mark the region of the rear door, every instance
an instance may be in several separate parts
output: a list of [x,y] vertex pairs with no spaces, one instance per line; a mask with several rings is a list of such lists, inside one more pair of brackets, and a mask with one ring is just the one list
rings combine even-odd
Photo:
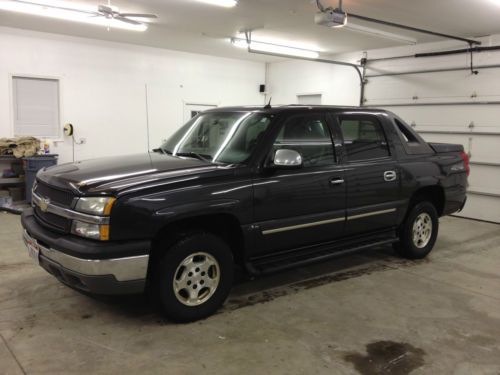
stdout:
[[394,150],[386,135],[383,125],[377,116],[368,114],[349,113],[345,114],[333,115],[335,125],[342,138],[342,163],[345,168],[347,218],[345,231],[345,235],[374,231],[395,226],[397,222],[397,210],[401,204],[399,200],[400,192],[400,174]]
[[264,170],[255,177],[254,184],[254,214],[257,230],[255,253],[259,254],[306,246],[335,239],[342,235],[345,221],[345,197],[344,172],[334,152],[332,136],[324,112],[309,112],[291,115],[282,122],[272,136],[273,142],[266,155],[270,157],[279,148],[298,150],[303,159],[303,168],[288,170],[284,169]]

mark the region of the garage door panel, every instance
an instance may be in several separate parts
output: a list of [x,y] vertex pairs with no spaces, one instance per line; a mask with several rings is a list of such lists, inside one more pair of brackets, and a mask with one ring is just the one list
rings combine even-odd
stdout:
[[405,103],[413,102],[412,98],[416,96],[420,102],[445,101],[459,101],[470,100],[472,94],[476,94],[483,99],[487,97],[489,101],[496,100],[500,100],[500,93],[498,87],[497,79],[500,73],[500,69],[490,69],[481,71],[481,75],[477,75],[466,74],[462,71],[454,72],[445,72],[421,75],[374,77],[369,79],[368,87],[371,85],[383,86],[384,90],[367,90],[366,94],[367,104],[386,103]]
[[470,188],[476,191],[483,192],[487,192],[494,193],[498,192],[500,194],[500,166],[492,166],[476,165],[472,164],[469,178],[469,182]]
[[[471,174],[469,178],[468,203],[461,216],[491,221],[500,222],[500,167],[496,166],[500,164],[500,104],[494,103],[500,100],[500,87],[498,83],[500,68],[481,69],[479,75],[473,75],[466,71],[429,73],[368,78],[365,94],[368,100],[365,104],[385,108],[395,113],[414,127],[427,142],[434,142],[462,144],[471,157]],[[371,69],[367,71],[368,75],[416,70],[424,70],[444,68],[463,67],[468,57],[463,54],[433,58],[389,60],[370,64]],[[500,64],[500,52],[475,54],[475,64]],[[491,104],[478,104],[478,102],[488,102]],[[432,102],[436,105],[424,105]],[[493,165],[485,165],[480,163],[490,163]]]
[[461,144],[464,146],[464,150],[470,154],[472,161],[489,162],[493,163],[500,162],[499,158],[500,150],[500,136],[476,135],[434,134],[422,132],[421,135],[427,142],[450,143]]
[[458,216],[470,218],[476,218],[493,222],[500,223],[500,199],[495,197],[485,196],[472,194],[468,194],[468,199],[465,207],[462,212],[455,214]]
[[477,105],[459,106],[443,105],[445,106],[412,107],[408,106],[398,107],[387,107],[387,109],[395,113],[409,123],[415,122],[418,127],[424,125],[439,127],[452,127],[455,129],[463,131],[469,130],[468,125],[473,121],[475,125],[475,130],[480,131],[500,131],[500,105]]

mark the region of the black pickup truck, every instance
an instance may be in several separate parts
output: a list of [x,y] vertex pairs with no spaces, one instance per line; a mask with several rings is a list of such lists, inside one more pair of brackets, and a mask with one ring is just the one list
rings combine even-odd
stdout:
[[432,250],[438,233],[438,217],[460,211],[465,204],[469,160],[461,145],[427,143],[397,116],[385,110],[327,106],[222,107],[204,112],[190,120],[152,153],[98,159],[60,165],[40,171],[33,189],[33,208],[23,212],[24,240],[30,253],[43,268],[69,286],[87,292],[101,294],[119,294],[149,291],[159,302],[168,317],[177,321],[192,321],[212,314],[224,301],[230,292],[235,265],[255,276],[320,261],[376,246],[392,243],[397,253],[409,258],[423,258]]

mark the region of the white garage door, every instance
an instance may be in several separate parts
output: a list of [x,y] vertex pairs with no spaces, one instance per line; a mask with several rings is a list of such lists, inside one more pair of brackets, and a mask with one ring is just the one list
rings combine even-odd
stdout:
[[462,143],[471,157],[471,174],[469,178],[468,201],[464,210],[457,215],[500,223],[500,53],[496,53],[478,54],[482,58],[474,57],[478,66],[484,65],[497,66],[479,70],[479,74],[475,75],[467,70],[461,70],[393,75],[386,75],[414,70],[429,70],[467,67],[467,62],[464,54],[451,57],[387,60],[372,63],[367,71],[368,81],[365,93],[366,105],[381,107],[393,111],[414,127],[428,142]]

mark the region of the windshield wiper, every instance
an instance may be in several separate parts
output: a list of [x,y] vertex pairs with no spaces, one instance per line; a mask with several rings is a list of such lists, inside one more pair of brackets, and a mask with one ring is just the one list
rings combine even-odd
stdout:
[[207,162],[211,162],[211,156],[209,155],[204,155],[193,152],[179,152],[181,153],[176,153],[175,156],[180,156],[196,158],[203,161]]
[[158,153],[172,155],[172,152],[163,148],[159,147],[161,148],[156,148],[152,150],[153,152]]

